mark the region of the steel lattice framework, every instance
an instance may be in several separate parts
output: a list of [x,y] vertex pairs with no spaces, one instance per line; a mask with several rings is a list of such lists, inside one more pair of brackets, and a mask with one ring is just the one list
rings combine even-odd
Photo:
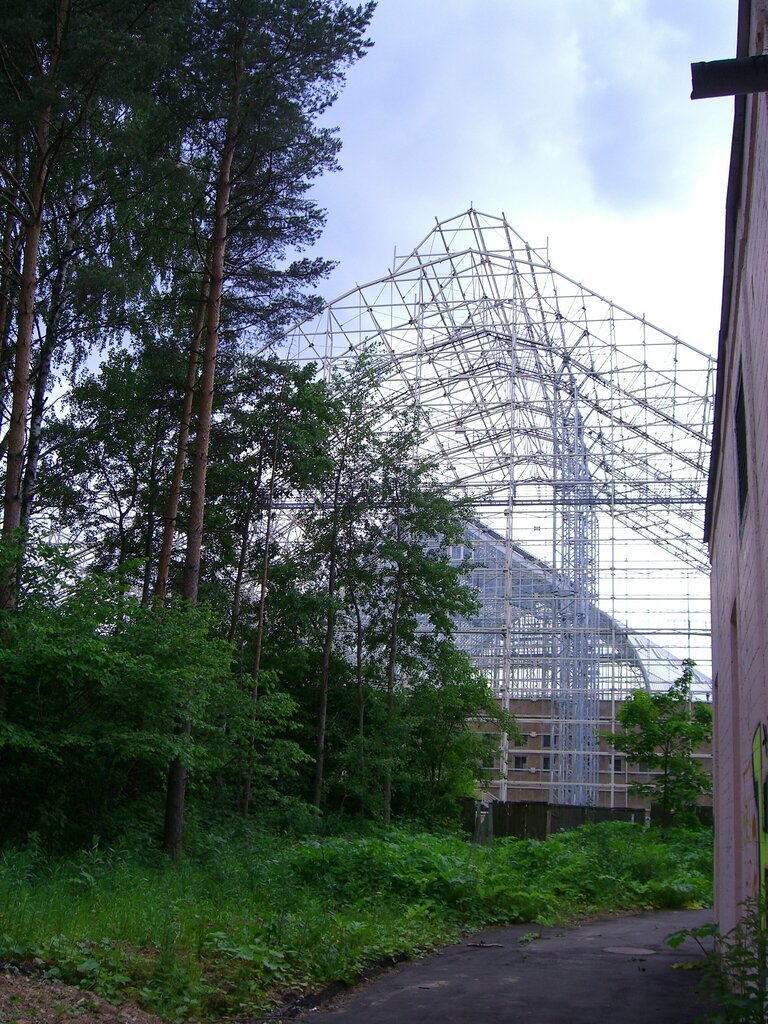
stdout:
[[459,638],[504,701],[529,696],[551,697],[554,759],[550,782],[550,798],[563,803],[594,803],[598,772],[594,733],[601,699],[620,700],[632,687],[667,684],[679,674],[681,657],[693,656],[700,668],[696,685],[705,691],[709,661],[708,564],[702,538],[715,364],[709,356],[553,269],[546,252],[528,245],[503,218],[470,211],[441,222],[382,278],[347,292],[312,320],[293,329],[287,340],[292,359],[318,361],[327,371],[363,350],[377,352],[382,409],[417,404],[425,418],[424,447],[439,459],[446,481],[475,501],[478,519],[454,558],[471,560],[471,580],[482,598],[480,615],[457,624]]

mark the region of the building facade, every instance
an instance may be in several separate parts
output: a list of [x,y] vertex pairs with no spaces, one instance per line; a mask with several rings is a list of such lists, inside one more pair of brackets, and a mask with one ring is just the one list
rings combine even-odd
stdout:
[[[558,739],[551,712],[551,699],[541,698],[516,698],[506,705],[514,718],[520,735],[501,745],[500,755],[485,769],[480,795],[484,802],[556,802]],[[633,763],[602,739],[596,748],[598,770],[595,805],[600,807],[642,809],[647,807],[647,801],[631,792],[634,783],[646,784],[653,781],[655,775],[644,766]],[[617,718],[623,701],[602,699],[599,703],[599,730],[606,733],[621,732]],[[707,775],[711,774],[711,745],[705,744],[696,750],[694,755]],[[497,730],[492,722],[478,723],[478,728],[494,734]],[[701,796],[699,806],[711,807],[710,796]]]
[[[728,931],[738,920],[740,906],[747,898],[765,896],[768,849],[766,802],[768,791],[768,188],[768,92],[736,95],[730,174],[726,207],[725,264],[713,446],[708,498],[706,537],[710,547],[712,614],[716,852],[716,915],[722,931]],[[740,0],[739,9],[738,57],[743,58],[768,51],[768,0]]]

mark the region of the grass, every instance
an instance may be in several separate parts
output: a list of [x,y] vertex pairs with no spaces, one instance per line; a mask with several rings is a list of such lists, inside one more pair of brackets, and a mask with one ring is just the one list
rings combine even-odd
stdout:
[[96,845],[70,858],[50,861],[35,847],[6,851],[0,860],[0,958],[35,959],[53,977],[83,985],[112,1000],[128,997],[171,1020],[263,1013],[277,1002],[338,981],[350,982],[372,962],[425,951],[458,937],[463,930],[519,921],[546,924],[607,912],[706,905],[711,897],[711,836],[708,832],[671,831],[665,839],[639,825],[609,822],[555,835],[544,842],[500,840],[491,847],[476,847],[455,836],[395,829],[363,835],[291,838],[264,831],[210,834],[177,869],[158,855]]

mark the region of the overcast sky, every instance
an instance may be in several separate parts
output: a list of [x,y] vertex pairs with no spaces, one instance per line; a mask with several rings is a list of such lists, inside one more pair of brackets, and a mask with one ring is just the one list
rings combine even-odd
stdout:
[[341,129],[343,170],[320,181],[315,195],[328,212],[328,225],[319,252],[341,263],[322,290],[326,299],[386,273],[395,248],[402,255],[419,242],[435,223],[474,207],[483,213],[505,215],[514,228],[535,247],[548,243],[552,266],[700,348],[715,353],[719,322],[725,194],[733,105],[732,98],[690,101],[690,62],[734,56],[737,0],[380,0],[369,32],[375,46],[353,70],[329,120]]

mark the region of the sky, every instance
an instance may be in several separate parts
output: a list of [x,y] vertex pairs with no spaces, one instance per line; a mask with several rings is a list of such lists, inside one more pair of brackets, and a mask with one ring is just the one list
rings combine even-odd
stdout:
[[734,99],[690,100],[690,63],[735,56],[737,0],[380,0],[369,31],[374,47],[348,73],[346,86],[326,119],[340,130],[342,171],[323,177],[313,195],[328,212],[327,228],[315,252],[339,262],[320,290],[326,300],[387,273],[395,251],[404,256],[440,221],[473,207],[483,213],[506,216],[513,228],[534,247],[547,245],[553,267],[707,353],[716,352],[722,282],[725,195]]

